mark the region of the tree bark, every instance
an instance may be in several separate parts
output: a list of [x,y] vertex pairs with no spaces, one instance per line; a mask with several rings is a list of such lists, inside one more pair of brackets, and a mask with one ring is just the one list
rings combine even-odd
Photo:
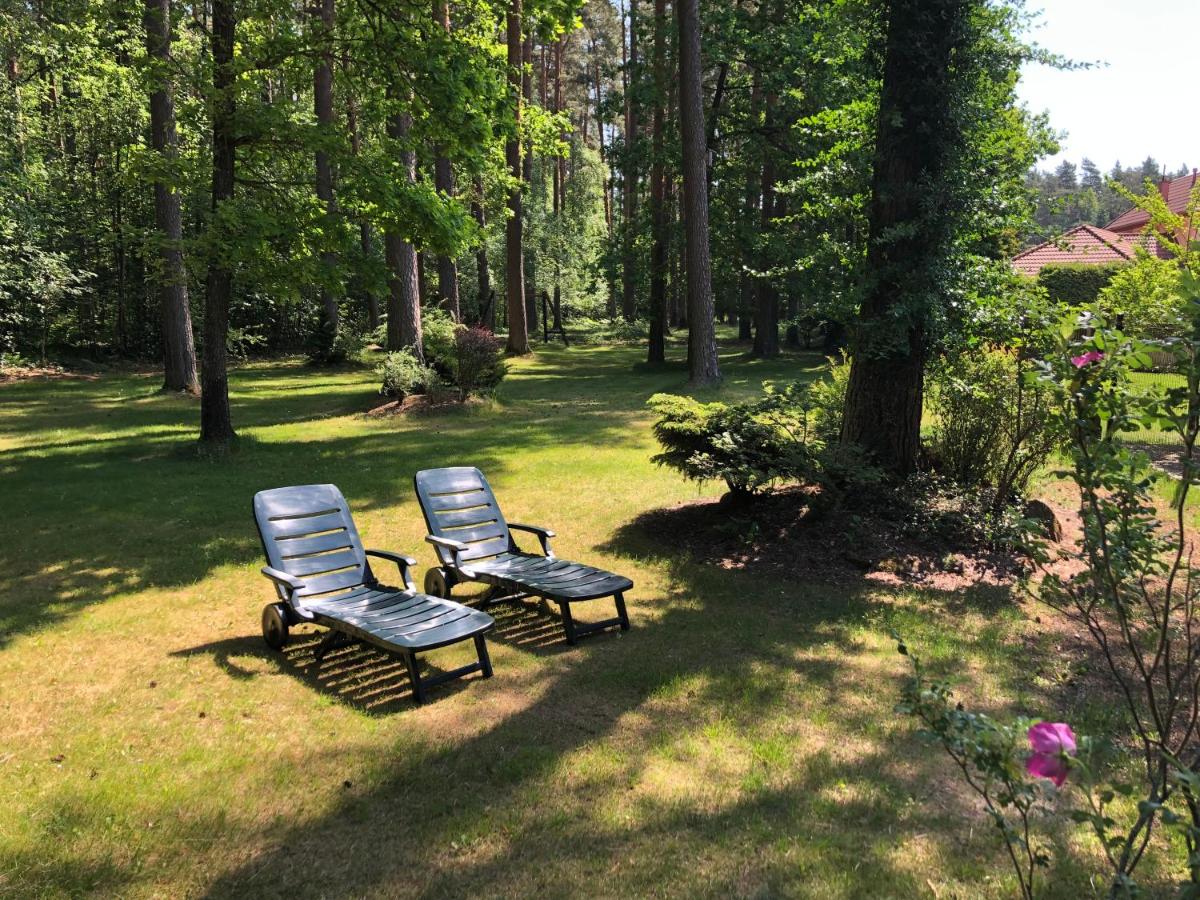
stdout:
[[944,258],[948,215],[936,202],[949,175],[949,160],[958,141],[953,113],[953,57],[963,46],[969,3],[965,0],[891,0],[888,7],[886,51],[877,125],[869,219],[869,240],[862,300],[853,340],[853,357],[845,406],[842,443],[862,447],[879,466],[898,477],[914,471],[918,457],[928,319],[931,305],[940,301],[938,270]]
[[482,236],[486,228],[486,220],[484,188],[482,177],[476,177],[474,184],[474,197],[472,203],[472,212],[481,234],[481,239],[476,251],[477,277],[477,301],[480,324],[494,332],[496,323],[496,310],[491,298],[491,283],[486,242]]
[[[762,358],[772,358],[780,353],[779,332],[778,297],[772,279],[764,274],[771,268],[770,242],[769,237],[774,215],[774,163],[771,148],[764,138],[760,143],[762,150],[762,162],[760,188],[759,231],[760,251],[758,261],[759,275],[756,280],[755,329],[753,355]],[[774,97],[768,92],[765,97],[764,127],[769,130],[773,124]]]
[[[229,449],[236,436],[232,426],[228,393],[227,356],[228,315],[232,291],[232,272],[219,247],[222,241],[218,240],[207,267],[202,377],[200,444],[211,451],[223,452]],[[212,0],[212,27],[211,48],[213,61],[212,148],[212,227],[221,229],[219,214],[221,207],[233,198],[236,161],[236,126],[234,54],[236,23],[232,0]]]
[[[347,98],[347,121],[351,144],[351,152],[356,158],[361,152],[361,135],[358,123],[358,111],[356,99],[352,95]],[[369,327],[373,330],[377,329],[381,322],[379,300],[369,284],[364,281],[362,287],[362,296],[367,308]],[[359,224],[360,248],[364,262],[368,261],[374,252],[374,236],[370,223],[362,219]]]
[[622,315],[627,322],[632,322],[636,317],[637,308],[636,297],[637,275],[636,242],[638,185],[637,153],[639,125],[637,104],[632,96],[638,63],[637,22],[637,0],[630,0],[629,11],[629,50],[624,89],[625,137],[625,154],[623,170],[623,190],[624,196],[622,228],[622,296],[621,301]]
[[666,212],[666,180],[664,150],[664,108],[667,93],[666,34],[666,0],[655,0],[654,12],[653,63],[655,95],[652,123],[651,205],[652,241],[650,265],[650,297],[651,317],[648,356],[650,362],[665,362],[665,339],[667,323],[666,268],[667,264],[668,224]]
[[[535,340],[539,327],[537,284],[537,263],[534,244],[523,242],[524,264],[524,289],[527,330]],[[523,144],[522,175],[525,189],[529,191],[535,205],[541,203],[541,189],[544,184],[544,166],[539,159],[535,181],[533,144],[531,138]],[[521,82],[522,102],[527,106],[532,103],[533,55],[534,43],[531,29],[524,33],[522,48],[522,78]],[[546,105],[545,90],[545,52],[543,46],[540,61],[540,105],[544,109]]]
[[[322,140],[332,135],[335,122],[333,99],[333,49],[332,44],[335,12],[334,0],[319,0],[313,11],[317,14],[317,30],[322,44],[314,71],[314,110]],[[339,325],[338,300],[326,281],[334,277],[337,266],[337,254],[327,248],[321,254],[324,271],[320,294],[322,309],[322,327],[328,330],[329,339],[336,335]],[[325,208],[327,219],[326,228],[332,231],[337,211],[334,193],[332,164],[327,149],[319,145],[315,152],[316,192]]]
[[522,76],[522,0],[511,0],[507,15],[507,49],[508,83],[514,115],[514,127],[506,142],[506,163],[514,183],[508,195],[509,218],[506,224],[506,298],[508,316],[507,350],[511,353],[526,354],[530,352],[525,306],[523,245],[521,108],[523,103]]
[[[461,321],[461,314],[458,277],[456,261],[452,256],[438,254],[437,259],[438,283],[438,292],[445,307],[450,313],[455,322]],[[434,165],[435,188],[449,199],[454,197],[455,190],[452,165],[450,160],[442,147],[437,147]],[[433,14],[435,23],[449,33],[451,29],[448,0],[433,0]]]
[[693,386],[707,386],[717,383],[721,377],[716,347],[710,259],[707,176],[707,141],[704,121],[700,27],[698,0],[675,0],[679,29],[680,113],[683,166],[683,210],[686,249],[687,315],[689,331],[688,358],[690,381]]
[[[154,177],[155,217],[160,242],[158,279],[163,327],[164,361],[164,379],[163,390],[198,394],[200,389],[182,244],[182,213],[180,196],[171,182],[174,173]],[[151,144],[164,169],[171,168],[177,159],[178,147],[172,82],[168,73],[171,62],[171,0],[146,0],[144,19],[147,53],[154,67],[153,88],[150,97]]]
[[[414,246],[395,231],[390,230],[385,233],[385,255],[390,275],[388,305],[387,348],[390,352],[409,348],[418,359],[424,360],[417,254]],[[388,121],[388,135],[401,144],[400,159],[405,178],[410,185],[416,182],[416,156],[413,150],[405,146],[411,125],[411,115],[407,112],[392,115]]]

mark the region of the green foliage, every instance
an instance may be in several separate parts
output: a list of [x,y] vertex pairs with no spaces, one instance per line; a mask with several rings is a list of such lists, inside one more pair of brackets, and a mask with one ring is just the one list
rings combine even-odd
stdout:
[[409,395],[428,393],[438,382],[437,372],[431,367],[424,365],[409,349],[387,353],[375,370],[381,381],[380,394],[398,400],[402,400]]
[[1046,291],[1053,302],[1073,306],[1093,304],[1118,273],[1124,268],[1125,264],[1090,265],[1081,263],[1064,263],[1045,266],[1038,275],[1037,281]]
[[1031,365],[1011,351],[980,349],[943,359],[930,377],[929,407],[934,416],[928,447],[934,468],[965,489],[988,487],[995,493],[996,511],[1023,494],[1032,475],[1045,463],[1058,444],[1046,386],[1033,378]]
[[829,359],[829,376],[818,380],[809,386],[808,395],[812,410],[815,414],[814,434],[828,445],[836,443],[841,435],[846,394],[849,382],[851,362],[849,357],[844,352],[841,356]]
[[422,312],[422,345],[426,361],[445,377],[452,378],[456,359],[456,336],[463,326],[456,324],[447,311],[440,307],[427,307]]
[[1181,279],[1181,270],[1176,262],[1142,254],[1136,262],[1119,270],[1106,287],[1099,293],[1097,305],[1107,320],[1115,322],[1119,320],[1125,332],[1143,340],[1166,340],[1184,334],[1188,326],[1187,302]]
[[736,498],[745,498],[765,490],[780,481],[804,481],[820,484],[823,480],[815,454],[822,447],[812,430],[812,415],[805,385],[790,385],[782,391],[769,390],[762,398],[734,404],[699,402],[690,397],[657,393],[648,400],[648,407],[659,417],[652,429],[664,452],[651,457],[655,463],[674,469],[694,481],[723,480]]

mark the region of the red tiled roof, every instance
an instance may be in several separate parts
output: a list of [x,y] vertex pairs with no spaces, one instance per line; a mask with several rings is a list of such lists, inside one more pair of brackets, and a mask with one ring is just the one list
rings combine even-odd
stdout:
[[1127,262],[1135,258],[1137,248],[1149,249],[1146,245],[1153,239],[1148,236],[1118,234],[1106,229],[1084,224],[1076,227],[1055,240],[1049,241],[1026,250],[1014,257],[1012,264],[1019,272],[1034,276],[1046,265],[1067,263],[1100,264]]
[[[1166,199],[1169,209],[1176,214],[1182,214],[1186,208],[1193,188],[1198,182],[1198,172],[1194,169],[1191,174],[1178,177],[1158,186]],[[1123,233],[1140,230],[1149,222],[1149,215],[1144,211],[1136,207],[1123,213],[1106,226],[1108,230]]]

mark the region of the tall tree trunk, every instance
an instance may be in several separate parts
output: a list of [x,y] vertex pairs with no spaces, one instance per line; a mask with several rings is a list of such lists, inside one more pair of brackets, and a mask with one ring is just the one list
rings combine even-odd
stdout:
[[514,113],[514,127],[506,142],[506,161],[513,184],[508,197],[509,218],[506,224],[506,297],[508,316],[507,350],[511,353],[524,354],[530,352],[524,292],[522,184],[522,159],[521,108],[523,103],[522,76],[522,0],[511,0],[507,15],[507,58],[509,91]]
[[878,465],[897,476],[914,471],[918,457],[929,307],[941,301],[938,271],[945,255],[947,215],[929,203],[930,195],[941,196],[958,136],[953,113],[953,58],[964,46],[969,0],[890,0],[883,79],[879,104],[869,218],[869,239],[862,301],[853,340],[853,357],[845,407],[842,442],[863,447]]
[[[417,251],[414,246],[394,230],[387,230],[384,237],[386,262],[390,273],[388,306],[387,347],[390,352],[409,348],[418,359],[424,360]],[[414,151],[406,146],[411,125],[411,115],[407,112],[393,114],[388,121],[388,136],[401,144],[400,160],[406,181],[411,185],[416,182],[416,156]]]
[[[561,275],[563,247],[561,245],[564,183],[565,179],[565,158],[560,151],[553,160],[553,195],[552,206],[555,235],[554,258],[554,285],[552,306],[554,327],[561,331],[562,326],[561,313]],[[553,112],[557,114],[562,111],[563,101],[562,68],[565,45],[565,38],[560,37],[554,48]],[[566,135],[559,134],[559,140],[563,139]]]
[[[535,339],[539,328],[536,248],[533,243],[527,242],[523,244],[524,262],[524,288],[527,328],[529,334]],[[542,203],[542,190],[544,186],[544,167],[539,159],[535,178],[533,145],[531,136],[523,145],[522,178],[526,189],[530,194],[534,205]],[[534,45],[531,25],[524,35],[522,46],[522,70],[521,93],[523,105],[529,106],[532,102],[533,54]],[[541,107],[545,109],[545,53],[542,47],[541,62]]]
[[486,221],[484,187],[482,177],[476,177],[474,184],[474,195],[472,203],[472,212],[481,234],[481,239],[476,251],[477,277],[477,301],[480,324],[494,332],[496,322],[496,310],[491,298],[491,284],[486,242],[482,237],[486,228]]
[[650,264],[650,296],[651,318],[648,354],[649,362],[665,362],[665,338],[667,325],[666,268],[667,264],[668,222],[666,211],[666,181],[664,151],[664,106],[667,98],[666,31],[666,0],[655,0],[654,14],[653,61],[655,96],[652,123],[652,153],[650,206],[652,227],[652,242]]
[[[438,254],[437,259],[438,283],[438,291],[441,301],[456,322],[461,321],[461,314],[458,277],[456,261],[452,256]],[[435,188],[448,198],[453,198],[455,191],[452,163],[441,146],[436,151],[434,166]],[[449,33],[451,28],[448,0],[433,0],[433,15],[435,23]]]
[[688,358],[690,381],[695,387],[717,383],[721,377],[716,347],[710,257],[707,177],[707,141],[704,120],[700,28],[698,0],[675,0],[679,27],[680,112],[683,167],[683,212],[686,244],[687,314],[689,331]]
[[[217,452],[228,450],[236,436],[232,426],[228,393],[227,356],[228,317],[232,289],[232,272],[219,247],[225,241],[218,239],[207,266],[203,351],[200,442],[202,446]],[[212,108],[212,187],[211,196],[213,228],[221,229],[219,213],[223,205],[232,199],[234,190],[236,134],[235,81],[234,55],[236,24],[233,0],[212,0],[213,103]]]
[[[606,148],[602,109],[603,99],[601,69],[599,53],[593,38],[592,44],[593,66],[596,94],[595,116],[598,139],[598,152],[605,171],[603,186],[603,203],[607,243],[611,245],[613,233],[613,172],[609,153]],[[617,313],[617,297],[615,280],[611,277],[611,270],[606,267],[606,315],[610,320],[615,318]]]
[[[347,118],[352,154],[357,158],[361,152],[361,134],[358,123],[358,108],[354,95],[347,97]],[[381,322],[379,300],[371,286],[364,280],[362,284],[362,298],[366,304],[369,326],[373,330],[377,329]],[[371,225],[364,219],[359,222],[360,249],[365,263],[370,259],[374,252],[374,238]]]
[[637,259],[636,248],[637,225],[638,171],[637,159],[639,130],[638,110],[633,93],[638,64],[637,19],[638,0],[629,0],[629,51],[625,74],[624,94],[625,134],[625,156],[623,170],[623,186],[624,196],[622,230],[622,316],[630,323],[636,316]]
[[[315,10],[321,46],[314,71],[314,112],[323,139],[332,135],[335,122],[333,99],[333,54],[334,0],[318,0]],[[339,323],[338,299],[326,282],[334,277],[337,266],[337,255],[327,248],[321,254],[324,271],[320,294],[322,309],[322,327],[327,330],[326,340],[331,341],[338,331]],[[327,219],[326,228],[332,231],[337,209],[334,195],[333,172],[328,150],[319,145],[315,152],[316,192],[325,208]]]
[[[778,298],[773,279],[763,274],[769,270],[772,262],[769,237],[774,215],[774,190],[775,176],[773,155],[769,142],[764,138],[759,141],[762,149],[762,163],[760,189],[760,219],[759,228],[760,252],[758,262],[759,275],[756,281],[755,333],[753,353],[756,357],[771,358],[779,354]],[[765,97],[764,128],[769,131],[773,126],[774,96],[768,91]]]
[[[154,182],[155,218],[160,240],[158,280],[163,328],[164,362],[164,390],[198,394],[200,389],[182,244],[182,216],[180,196],[168,179],[155,177]],[[150,96],[151,140],[154,151],[159,154],[164,168],[172,168],[178,156],[172,80],[169,74],[171,62],[171,0],[146,0],[144,15],[147,53],[154,67],[153,88]]]

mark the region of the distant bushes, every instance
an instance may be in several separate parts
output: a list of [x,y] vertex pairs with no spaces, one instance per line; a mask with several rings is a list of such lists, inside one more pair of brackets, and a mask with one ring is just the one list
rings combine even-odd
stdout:
[[1052,302],[1074,306],[1093,304],[1099,296],[1125,264],[1115,264],[1099,265],[1076,263],[1049,264],[1040,271],[1037,278],[1038,284],[1044,288]]
[[426,310],[423,319],[423,346],[425,358],[424,363],[410,350],[388,353],[376,370],[381,380],[380,393],[396,399],[403,399],[409,395],[431,393],[444,384],[454,388],[460,400],[494,391],[505,377],[507,368],[504,360],[501,342],[486,328],[457,325],[443,309]]

